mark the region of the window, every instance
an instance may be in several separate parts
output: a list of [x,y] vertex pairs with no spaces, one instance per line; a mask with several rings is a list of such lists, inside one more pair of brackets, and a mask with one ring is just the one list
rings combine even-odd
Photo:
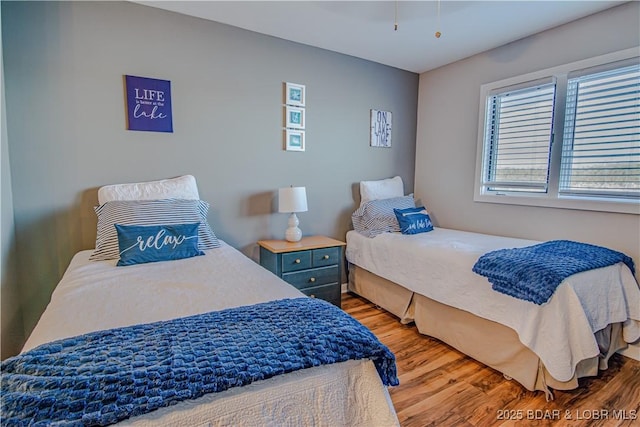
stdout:
[[634,65],[610,71],[569,78],[568,82],[560,182],[560,195],[583,195],[620,198],[638,198],[640,191],[640,65]]
[[484,202],[505,203],[633,213],[640,214],[640,67],[637,48],[558,67],[482,86],[476,173],[476,190],[474,200]]
[[483,171],[483,184],[487,190],[496,192],[507,191],[520,191],[542,193],[547,191],[550,154],[553,124],[553,111],[555,92],[555,82],[512,90],[501,90],[487,98],[487,116],[485,129],[486,153]]

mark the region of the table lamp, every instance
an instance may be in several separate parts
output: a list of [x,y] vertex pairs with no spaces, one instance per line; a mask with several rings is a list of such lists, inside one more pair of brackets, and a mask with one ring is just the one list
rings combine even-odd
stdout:
[[297,212],[305,212],[309,209],[307,207],[306,188],[304,187],[292,187],[280,188],[279,191],[279,198],[278,211],[282,213],[290,213],[288,221],[288,227],[285,233],[285,239],[290,242],[296,242],[300,240],[302,236],[302,232],[298,227],[299,221],[296,215]]

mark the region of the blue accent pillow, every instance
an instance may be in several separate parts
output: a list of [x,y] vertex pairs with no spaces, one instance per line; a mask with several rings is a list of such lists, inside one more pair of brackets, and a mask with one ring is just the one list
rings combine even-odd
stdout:
[[398,221],[402,234],[417,234],[432,231],[433,227],[429,216],[425,208],[422,206],[420,207],[401,209],[394,209],[394,212]]
[[198,230],[200,223],[190,224],[156,225],[147,226],[114,224],[117,232],[120,259],[116,266],[126,266],[136,264],[180,259],[203,255],[205,253],[198,249]]

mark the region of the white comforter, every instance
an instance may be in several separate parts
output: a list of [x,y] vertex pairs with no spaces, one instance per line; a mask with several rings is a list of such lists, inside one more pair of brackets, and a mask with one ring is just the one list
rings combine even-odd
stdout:
[[99,330],[170,319],[278,299],[299,297],[303,294],[228,245],[224,244],[219,248],[210,250],[203,256],[171,261],[115,267],[117,260],[105,261],[89,261],[90,250],[82,251],[75,255],[63,277],[53,293],[49,305],[23,348],[24,351],[46,342]]
[[[123,267],[115,267],[116,261],[88,261],[91,251],[83,251],[76,254],[53,294],[50,302],[24,347],[23,352],[46,342],[99,330],[170,319],[232,307],[285,298],[304,297],[302,293],[222,241],[222,247],[206,251],[206,255],[192,258]],[[214,393],[124,421],[126,425],[156,426],[213,425],[366,425],[397,426],[398,421],[387,391],[383,385],[372,362],[368,360],[358,360],[306,369],[219,393]]]
[[440,228],[436,228],[431,232],[411,236],[388,232],[370,239],[352,231],[348,232],[346,255],[348,261],[424,296],[510,327],[516,331],[522,343],[538,355],[551,375],[559,381],[567,381],[572,378],[576,365],[582,360],[599,355],[599,349],[593,333],[612,323],[623,322],[623,338],[630,343],[640,339],[640,291],[637,283],[627,266],[621,263],[608,267],[575,274],[564,280],[547,304],[538,305],[494,291],[486,278],[472,272],[472,267],[482,254],[498,249],[527,246],[541,242],[480,234]]

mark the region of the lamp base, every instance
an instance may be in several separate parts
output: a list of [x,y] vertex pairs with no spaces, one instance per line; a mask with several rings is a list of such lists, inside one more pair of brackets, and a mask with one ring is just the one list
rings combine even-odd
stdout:
[[299,221],[295,213],[291,213],[288,220],[288,227],[285,233],[285,239],[290,242],[297,242],[301,240],[302,234],[301,229],[297,227],[299,226]]

